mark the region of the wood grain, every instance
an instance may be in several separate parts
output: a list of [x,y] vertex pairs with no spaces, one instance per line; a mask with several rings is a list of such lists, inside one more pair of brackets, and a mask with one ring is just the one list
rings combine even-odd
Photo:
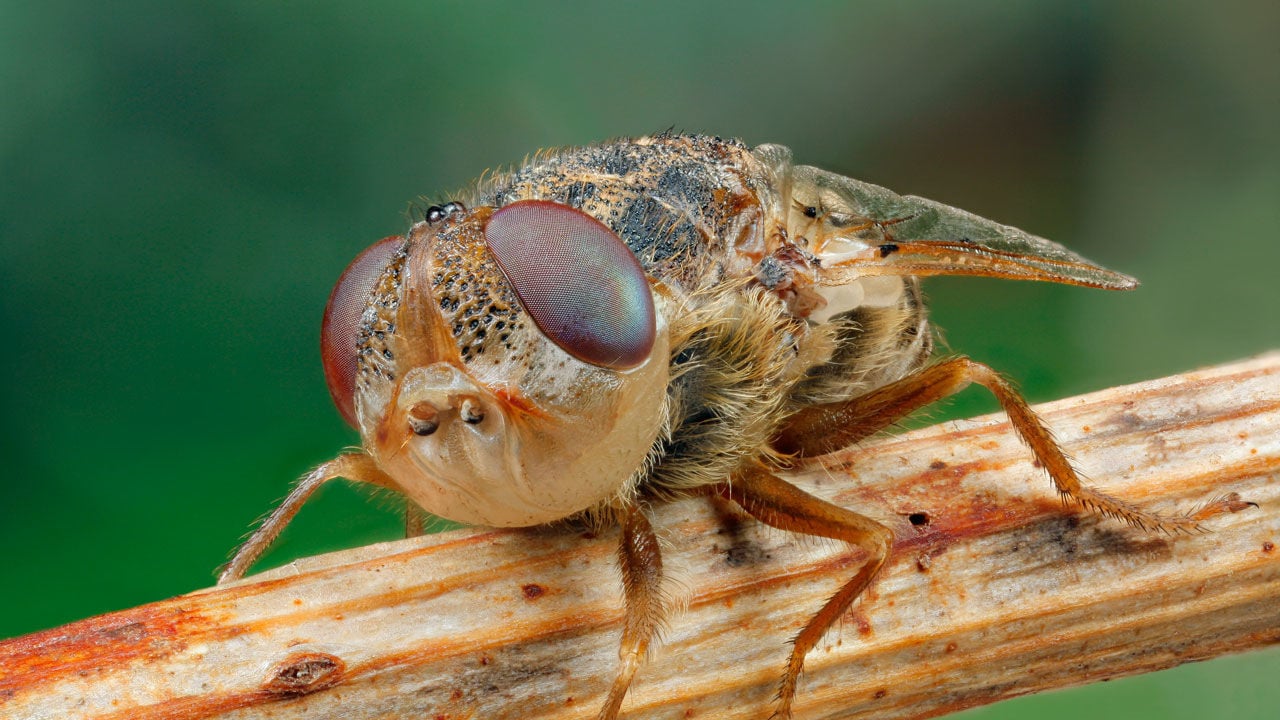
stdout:
[[[1187,511],[1230,491],[1260,506],[1210,520],[1211,533],[1175,537],[1155,536],[1063,507],[1000,415],[947,424],[865,444],[792,479],[807,490],[886,522],[898,533],[893,557],[871,591],[809,657],[796,705],[797,718],[924,718],[1031,692],[1143,672],[1280,642],[1280,352],[1261,358],[1051,403],[1038,408],[1084,472],[1105,489],[1168,511]],[[0,643],[0,717],[15,718],[592,718],[615,668],[622,598],[613,561],[616,533],[589,538],[569,528],[524,531],[464,530],[308,558],[249,579]],[[693,499],[654,509],[683,611],[677,612],[623,707],[624,718],[766,718],[786,656],[786,641],[861,561],[845,546],[764,529],[723,503]]]

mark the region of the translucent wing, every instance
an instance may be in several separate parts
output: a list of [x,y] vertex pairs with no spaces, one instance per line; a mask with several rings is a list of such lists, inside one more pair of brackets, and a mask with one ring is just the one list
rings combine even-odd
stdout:
[[821,262],[818,283],[832,286],[870,275],[975,275],[1046,281],[1109,289],[1131,289],[1138,284],[1134,278],[1104,268],[1051,241],[937,202],[914,196],[900,196],[884,188],[808,166],[790,167],[790,228],[800,229]]

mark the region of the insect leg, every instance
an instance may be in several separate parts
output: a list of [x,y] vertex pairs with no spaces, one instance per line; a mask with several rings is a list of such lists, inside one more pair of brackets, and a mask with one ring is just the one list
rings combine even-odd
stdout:
[[598,716],[598,720],[615,720],[623,699],[640,664],[645,657],[650,643],[663,619],[664,604],[661,592],[662,564],[659,543],[646,516],[638,504],[633,503],[626,510],[618,556],[623,581],[626,604],[624,628],[619,652],[620,666],[605,703]]
[[965,357],[946,360],[920,370],[913,374],[863,395],[844,401],[811,406],[798,411],[783,422],[783,428],[772,441],[773,447],[781,452],[800,457],[812,457],[836,451],[883,430],[913,412],[958,392],[971,382],[965,375],[965,365],[974,364]]
[[405,536],[407,538],[419,537],[426,534],[426,527],[428,520],[428,515],[414,503],[407,499],[404,514]]
[[887,558],[893,541],[892,530],[871,519],[813,496],[759,468],[736,476],[720,490],[761,522],[780,529],[846,541],[867,551],[868,558],[856,575],[838,590],[808,622],[796,637],[779,692],[775,718],[790,718],[792,702],[806,655],[855,600],[868,586]]
[[1150,511],[1130,502],[1106,494],[1084,484],[1050,433],[1022,396],[999,374],[987,366],[964,356],[945,360],[865,395],[847,401],[809,407],[796,413],[784,423],[784,429],[771,441],[776,450],[802,457],[815,456],[834,451],[885,428],[913,411],[956,393],[973,383],[980,384],[992,392],[1008,416],[1014,429],[1049,475],[1058,491],[1084,507],[1144,529],[1168,532],[1186,532],[1200,529],[1199,521],[1214,514],[1233,509],[1227,501],[1217,501],[1188,516],[1167,516]]
[[285,499],[266,519],[240,547],[232,559],[221,572],[218,579],[218,584],[242,578],[248,569],[272,543],[316,490],[326,482],[340,477],[395,489],[395,483],[379,469],[373,459],[362,453],[350,453],[341,455],[317,467],[299,481]]

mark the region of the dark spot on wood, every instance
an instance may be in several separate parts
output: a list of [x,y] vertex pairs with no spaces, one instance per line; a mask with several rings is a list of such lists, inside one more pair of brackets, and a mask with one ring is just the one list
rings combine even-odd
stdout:
[[911,524],[918,527],[928,525],[929,523],[929,518],[926,512],[915,512],[908,515],[908,519]]
[[888,690],[885,688],[880,688],[874,692],[873,697],[875,699],[882,699],[888,695]]
[[954,642],[948,642],[944,649],[944,653],[950,653],[954,652],[957,648],[957,644]]
[[944,469],[948,466],[947,463],[941,460],[935,460],[930,463],[929,468],[934,471],[939,471]]
[[1129,555],[1153,559],[1170,557],[1171,551],[1167,537],[1137,535],[1111,525],[1104,524],[1092,526],[1089,536],[1090,545],[1096,545],[1097,549],[1089,547],[1089,555],[1099,552],[1111,556]]
[[899,251],[899,245],[892,243],[886,243],[879,246],[879,252],[882,259],[893,253]]
[[1273,542],[1269,541],[1264,541],[1262,545],[1262,549],[1264,553],[1271,553],[1275,550],[1275,546]]
[[725,562],[732,567],[742,567],[756,564],[770,557],[758,544],[745,540],[740,540],[729,547],[725,554]]
[[521,586],[522,593],[525,599],[531,601],[539,598],[547,592],[543,587],[535,583],[531,583]]
[[1078,548],[1078,535],[1077,530],[1079,523],[1078,519],[1074,516],[1057,519],[1049,533],[1053,546],[1063,558],[1074,556]]
[[1125,430],[1133,431],[1141,428],[1144,424],[1144,420],[1136,414],[1131,412],[1122,412],[1117,417],[1118,422]]
[[331,687],[341,681],[345,671],[345,663],[338,657],[324,653],[298,653],[288,657],[272,669],[262,687],[268,693],[285,696],[297,696],[309,694]]

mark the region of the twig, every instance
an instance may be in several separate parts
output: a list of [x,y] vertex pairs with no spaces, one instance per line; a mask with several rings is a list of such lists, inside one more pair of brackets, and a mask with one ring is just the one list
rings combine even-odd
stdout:
[[[805,489],[883,520],[898,532],[894,555],[872,590],[808,660],[797,703],[797,718],[924,718],[1025,693],[1137,673],[1280,642],[1280,354],[1052,403],[1039,409],[1086,473],[1111,491],[1165,510],[1190,511],[1210,498],[1234,492],[1260,507],[1212,518],[1208,535],[1159,537],[1063,507],[1000,416],[934,427],[869,443],[795,479]],[[622,604],[613,558],[616,535],[588,538],[564,528],[526,531],[465,530],[309,558],[243,581],[0,643],[0,716],[7,718],[592,718],[615,667]],[[766,718],[786,654],[785,642],[861,561],[857,551],[761,528],[726,505],[693,499],[655,509],[687,605],[638,676],[623,710],[626,718]]]

